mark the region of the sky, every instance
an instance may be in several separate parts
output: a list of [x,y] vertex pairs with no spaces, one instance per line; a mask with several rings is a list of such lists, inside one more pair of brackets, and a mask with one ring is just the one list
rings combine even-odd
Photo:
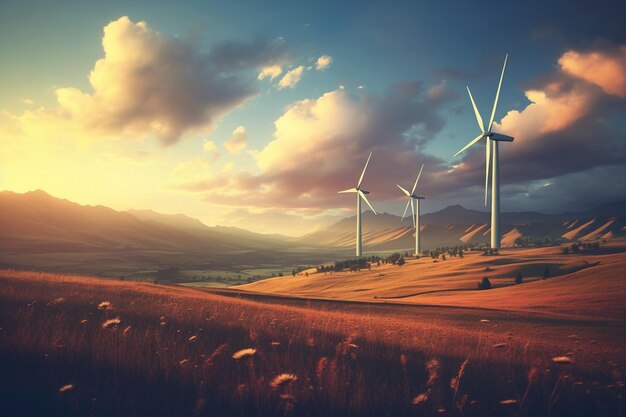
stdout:
[[376,211],[402,214],[405,204],[397,184],[410,188],[422,163],[425,167],[417,191],[426,197],[422,212],[432,212],[454,204],[484,211],[485,155],[482,141],[458,156],[452,156],[480,132],[465,86],[469,86],[485,123],[489,118],[505,55],[509,54],[493,130],[516,138],[500,146],[501,211],[581,211],[609,202],[626,199],[626,117],[626,3],[619,1],[488,2],[484,1],[300,2],[274,1],[94,2],[2,0],[0,8],[0,189],[22,193],[40,188],[54,196],[89,205],[106,205],[117,210],[150,209],[167,214],[184,213],[211,225],[235,226],[258,232],[303,235],[355,213],[355,195],[336,192],[355,186],[370,151],[373,155],[362,183]]

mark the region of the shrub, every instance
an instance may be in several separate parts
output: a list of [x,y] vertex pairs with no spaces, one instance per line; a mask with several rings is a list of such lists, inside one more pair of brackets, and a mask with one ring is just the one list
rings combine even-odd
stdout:
[[548,266],[547,265],[544,271],[543,278],[546,279],[550,277],[550,270]]
[[568,247],[564,247],[563,250],[563,254],[567,254],[566,255],[570,253],[568,252],[570,252]]
[[523,282],[523,278],[521,272],[518,272],[515,278],[515,284],[521,284]]
[[492,288],[491,284],[488,278],[487,277],[483,277],[482,281],[479,283],[478,283],[477,287],[479,290],[483,290],[490,289]]

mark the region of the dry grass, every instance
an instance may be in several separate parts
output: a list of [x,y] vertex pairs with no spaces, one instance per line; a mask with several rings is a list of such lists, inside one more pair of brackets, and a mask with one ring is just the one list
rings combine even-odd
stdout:
[[[320,273],[310,270],[308,276],[272,278],[232,288],[233,290],[314,298],[430,305],[458,306],[555,313],[580,316],[626,318],[626,284],[623,279],[626,268],[626,240],[618,240],[604,245],[601,251],[564,255],[561,247],[503,249],[499,256],[485,257],[478,253],[466,253],[465,258],[452,258],[434,263],[431,258],[410,259],[402,266],[384,264],[380,266],[373,265],[371,271]],[[492,290],[476,292],[476,285],[484,277],[488,277],[493,286]],[[518,273],[522,274],[524,283],[516,286],[514,279]],[[546,267],[550,272],[550,279],[542,280]]]
[[[535,317],[494,312],[316,302],[240,299],[209,294],[189,289],[29,272],[0,271],[0,381],[0,415],[97,416],[126,415],[154,416],[257,415],[331,416],[438,415],[473,416],[542,415],[593,416],[618,415],[624,406],[623,363],[623,335],[620,343],[597,337],[594,344],[587,333],[598,323],[545,322],[556,329],[551,339],[523,333],[538,323]],[[623,329],[623,322],[602,324],[604,333]],[[552,358],[562,356],[573,358],[571,365],[554,363]],[[98,308],[104,299],[110,303],[106,309]],[[114,326],[103,326],[110,320],[120,320]],[[576,337],[571,337],[571,326],[577,327]],[[504,348],[493,347],[504,342]]]

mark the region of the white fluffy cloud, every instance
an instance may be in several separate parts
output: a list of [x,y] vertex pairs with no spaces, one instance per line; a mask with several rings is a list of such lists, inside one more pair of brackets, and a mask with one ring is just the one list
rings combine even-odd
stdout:
[[264,80],[262,79],[268,78],[272,80],[282,74],[282,70],[281,66],[277,65],[269,65],[271,66],[264,67],[259,74],[258,77],[259,80]]
[[39,133],[35,129],[42,129],[50,133],[58,130],[64,136],[135,138],[156,137],[164,146],[178,141],[188,132],[209,130],[228,112],[239,106],[257,92],[248,71],[266,67],[284,54],[282,45],[258,41],[250,45],[231,42],[220,44],[208,53],[204,53],[193,43],[177,38],[169,38],[153,30],[144,22],[135,23],[127,17],[122,17],[105,25],[102,41],[104,57],[98,60],[88,76],[92,91],[88,93],[72,86],[56,89],[57,107],[26,111],[18,120],[27,134]]
[[574,76],[585,80],[602,88],[606,93],[626,98],[626,46],[622,46],[612,51],[591,51],[587,52],[569,51],[562,55],[559,60],[559,64],[564,71]]
[[204,153],[206,153],[211,159],[215,161],[215,160],[219,159],[220,155],[217,145],[211,140],[205,140],[202,148]]
[[288,71],[279,82],[278,87],[280,89],[287,88],[294,88],[298,84],[302,77],[304,70],[304,66],[298,66],[292,70]]
[[434,173],[445,171],[446,167],[439,159],[421,152],[419,147],[443,127],[443,120],[438,113],[440,106],[429,101],[428,94],[419,83],[403,83],[396,86],[383,95],[358,96],[340,89],[326,93],[315,99],[308,99],[294,102],[275,122],[274,138],[256,156],[259,172],[239,171],[220,184],[218,177],[197,187],[184,189],[202,192],[204,200],[218,204],[272,208],[290,208],[307,211],[341,207],[353,208],[352,200],[336,195],[337,190],[354,186],[369,152],[374,152],[364,184],[372,192],[375,199],[397,198],[397,189],[387,186],[391,183],[409,183],[416,174],[420,164],[425,162],[429,171],[423,176],[432,178]]
[[[626,80],[626,67],[619,63],[618,53],[598,50],[585,52],[567,51],[558,60],[560,69],[535,82],[533,86],[524,92],[530,102],[524,109],[510,111],[494,126],[494,130],[516,137],[514,143],[503,143],[499,150],[502,154],[501,172],[509,184],[520,184],[582,172],[594,168],[626,163],[626,155],[618,150],[622,147],[623,135],[606,121],[623,111],[626,102],[621,98],[622,80]],[[478,147],[469,151],[455,170],[462,183],[478,183],[484,175],[484,151]],[[626,51],[626,47],[620,47],[617,51]]]
[[238,153],[246,147],[248,138],[248,134],[244,126],[239,126],[234,129],[229,140],[225,141],[224,146],[229,153],[233,154]]
[[316,64],[315,67],[317,71],[322,71],[330,67],[333,62],[333,58],[331,56],[327,55],[322,55],[316,60]]

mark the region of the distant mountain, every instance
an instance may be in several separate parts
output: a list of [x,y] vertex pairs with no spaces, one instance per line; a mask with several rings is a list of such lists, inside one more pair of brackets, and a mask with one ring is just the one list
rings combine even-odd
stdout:
[[[527,238],[531,240],[549,238],[556,241],[591,240],[601,238],[610,238],[623,235],[626,225],[626,202],[618,202],[601,206],[596,209],[578,213],[546,214],[535,212],[510,212],[501,214],[502,244],[506,246],[512,246],[517,238]],[[421,220],[423,247],[427,249],[446,246],[454,246],[466,243],[488,243],[490,238],[490,213],[467,209],[457,204],[439,211],[422,215]],[[377,251],[410,248],[414,245],[414,232],[411,226],[411,218],[405,218],[403,224],[400,217],[386,213],[376,216],[371,211],[363,212],[363,239],[368,251]],[[299,240],[304,243],[314,242],[339,248],[349,248],[354,245],[356,220],[354,216],[342,220],[322,230],[304,236]]]
[[[254,270],[289,265],[317,263],[351,255],[355,236],[355,217],[345,218],[331,226],[298,238],[260,234],[233,227],[208,227],[198,220],[182,214],[167,215],[148,210],[117,211],[103,206],[86,206],[53,197],[41,190],[22,194],[2,191],[0,199],[0,267],[37,268],[58,271],[106,274],[147,273],[169,268],[183,268],[187,270]],[[503,245],[512,245],[517,238],[541,239],[548,237],[553,240],[569,241],[619,237],[625,234],[626,202],[615,202],[586,212],[549,215],[534,212],[502,213]],[[486,243],[489,239],[489,213],[469,209],[456,205],[422,216],[422,233],[424,249],[465,243]],[[410,218],[405,218],[403,224],[398,216],[384,213],[377,216],[368,211],[363,214],[364,247],[368,252],[407,249],[413,246],[414,236]]]
[[199,220],[183,214],[168,215],[159,213],[152,210],[132,210],[132,209],[127,212],[141,220],[148,221],[152,221],[172,227],[190,231],[206,231],[210,228]]
[[116,211],[107,207],[82,205],[53,197],[42,191],[35,191],[22,194],[6,191],[2,191],[0,198],[0,267],[43,267],[47,269],[77,272],[140,270],[149,270],[182,266],[187,267],[200,266],[227,267],[237,264],[257,265],[262,264],[276,264],[291,256],[289,252],[295,248],[293,243],[277,235],[268,236],[234,228],[218,227],[209,227],[197,220],[184,215],[165,215],[149,210]]

